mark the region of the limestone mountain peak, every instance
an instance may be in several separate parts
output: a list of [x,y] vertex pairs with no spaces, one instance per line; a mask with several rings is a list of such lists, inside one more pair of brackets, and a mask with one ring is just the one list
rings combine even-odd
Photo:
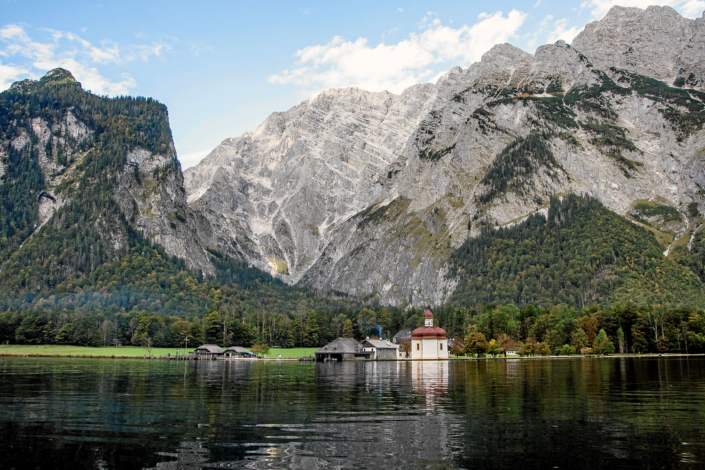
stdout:
[[63,68],[55,68],[46,73],[42,78],[38,80],[26,79],[19,81],[13,83],[10,88],[11,91],[25,93],[33,91],[37,86],[56,85],[62,85],[67,84],[76,85],[80,87],[81,85],[73,76],[70,71]]

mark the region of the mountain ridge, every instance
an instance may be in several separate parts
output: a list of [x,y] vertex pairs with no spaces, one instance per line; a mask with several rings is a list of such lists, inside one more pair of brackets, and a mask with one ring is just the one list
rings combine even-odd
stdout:
[[[656,242],[671,259],[698,268],[705,199],[705,85],[694,78],[705,50],[694,46],[705,31],[705,19],[687,20],[665,6],[644,10],[615,7],[603,20],[589,24],[572,45],[559,41],[528,53],[506,43],[495,46],[467,69],[454,67],[434,84],[414,85],[398,95],[386,92],[372,93],[353,87],[326,91],[284,112],[273,113],[253,132],[225,140],[198,165],[182,173],[171,137],[166,106],[146,98],[102,98],[85,92],[68,71],[57,69],[38,81],[19,81],[0,95],[0,230],[0,282],[10,295],[6,307],[81,303],[85,292],[95,305],[165,305],[170,282],[186,308],[202,309],[221,287],[229,298],[242,297],[252,286],[256,297],[302,296],[311,305],[310,291],[322,297],[341,294],[382,305],[440,305],[461,295],[470,283],[458,276],[463,246],[494,229],[519,226],[537,214],[549,215],[554,198],[576,194],[597,200],[617,218],[610,219],[596,208],[597,219],[642,226],[640,246],[651,251]],[[631,289],[649,289],[648,272],[631,271]],[[688,298],[700,299],[701,281],[692,281]],[[659,24],[660,32],[649,38],[642,30],[650,24]],[[612,280],[587,276],[580,282],[605,282],[604,293]],[[658,64],[646,70],[627,55]],[[269,277],[258,269],[296,288],[282,288]],[[101,301],[94,290],[122,301]],[[614,44],[619,55],[605,53],[606,44]],[[124,291],[118,288],[119,279],[130,279]],[[661,35],[681,38],[668,43]],[[686,278],[675,267],[674,277]]]
[[[702,167],[702,83],[688,79],[705,57],[702,48],[687,48],[688,42],[698,42],[705,29],[704,20],[686,20],[669,7],[651,7],[645,10],[614,7],[603,20],[589,24],[571,46],[562,41],[539,47],[533,55],[507,44],[496,45],[468,69],[453,68],[434,85],[412,87],[398,96],[410,99],[397,105],[413,117],[413,131],[394,135],[386,141],[392,158],[383,159],[386,165],[365,167],[373,173],[346,175],[356,204],[340,204],[349,194],[319,178],[305,139],[293,132],[269,145],[283,150],[276,160],[251,152],[248,161],[268,162],[269,166],[257,175],[267,181],[270,171],[290,175],[300,189],[288,193],[282,179],[271,178],[271,187],[235,174],[238,185],[219,184],[210,189],[187,184],[190,205],[195,211],[225,212],[223,201],[228,198],[242,205],[258,200],[264,204],[231,218],[237,228],[223,230],[210,241],[289,283],[300,283],[322,292],[336,290],[386,303],[441,304],[456,286],[446,278],[448,256],[470,236],[477,237],[485,225],[507,225],[541,209],[551,195],[573,192],[593,195],[618,214],[627,215],[637,200],[662,200],[679,211],[687,222],[680,237],[696,229],[686,212],[688,204],[704,204],[699,194],[705,182]],[[226,151],[224,143],[211,154],[221,153],[221,170],[241,163],[248,146],[289,112],[288,128],[311,127],[320,143],[340,138],[341,128],[334,125],[375,111],[364,97],[380,96],[356,90],[358,99],[338,102],[337,114],[310,117],[299,110],[316,108],[315,99],[267,119],[256,133],[237,140],[244,148]],[[618,44],[635,57],[648,57],[652,63],[674,51],[657,47],[660,35],[650,39],[643,26],[660,22],[662,36],[690,32],[677,63],[649,71],[606,56],[604,44]],[[344,142],[354,149],[374,143],[376,126],[348,129]],[[317,153],[318,168],[338,162],[347,148],[340,145]],[[193,181],[207,164],[186,170],[186,181]],[[505,181],[506,170],[523,161],[524,168]],[[318,96],[325,100],[347,92],[333,89]],[[332,212],[338,216],[320,221],[319,214]],[[278,201],[267,199],[266,193],[279,191]]]

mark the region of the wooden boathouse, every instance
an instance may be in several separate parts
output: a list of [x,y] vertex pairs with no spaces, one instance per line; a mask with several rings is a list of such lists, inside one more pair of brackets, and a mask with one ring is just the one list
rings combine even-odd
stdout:
[[316,362],[331,361],[336,361],[340,362],[345,360],[364,359],[370,359],[374,353],[369,351],[364,351],[362,346],[358,341],[353,338],[338,338],[315,352]]
[[399,347],[391,342],[386,340],[374,339],[367,339],[362,343],[363,351],[368,351],[373,353],[371,359],[378,360],[394,360],[398,359],[399,353]]
[[197,348],[191,352],[193,359],[203,360],[204,359],[216,359],[222,357],[225,351],[217,345],[202,345]]
[[256,358],[256,354],[249,351],[243,347],[235,346],[227,348],[224,352],[224,358]]

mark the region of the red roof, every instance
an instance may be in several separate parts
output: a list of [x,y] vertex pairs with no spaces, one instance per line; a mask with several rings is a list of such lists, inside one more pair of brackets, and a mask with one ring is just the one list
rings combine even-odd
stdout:
[[431,311],[430,310],[426,310],[424,313],[424,319],[433,319],[433,315]]
[[416,329],[412,333],[412,339],[447,339],[446,331],[439,327],[421,327]]

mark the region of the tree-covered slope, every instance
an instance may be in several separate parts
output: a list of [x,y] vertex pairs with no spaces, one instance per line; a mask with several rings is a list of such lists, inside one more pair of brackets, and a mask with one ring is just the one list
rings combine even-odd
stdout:
[[704,294],[702,282],[691,270],[663,256],[663,250],[652,233],[607,209],[595,198],[570,195],[551,200],[547,216],[537,213],[518,225],[509,228],[487,229],[479,236],[464,243],[451,258],[450,277],[458,276],[459,282],[450,302],[468,305],[478,305],[492,302],[550,306],[560,303],[581,307],[594,303],[632,302],[651,305],[703,305]]
[[265,308],[279,312],[297,312],[328,303],[303,290],[289,287],[267,274],[203,246],[194,228],[202,221],[188,211],[181,171],[173,146],[166,107],[151,99],[122,97],[111,99],[85,92],[68,71],[56,69],[38,81],[19,82],[0,94],[0,310],[61,309],[78,312],[147,310],[170,315],[204,314],[213,303],[224,302],[240,308]]
[[[136,149],[165,154],[172,145],[166,107],[152,99],[132,98],[108,99],[85,92],[67,71],[55,70],[37,82],[23,82],[0,94],[0,128],[4,174],[0,183],[0,261],[1,265],[0,280],[6,294],[35,293],[56,286],[69,276],[89,275],[102,264],[127,254],[135,243],[128,219],[116,197],[121,178],[126,171],[128,154]],[[175,156],[162,171],[180,172]],[[131,177],[139,179],[139,168],[133,166]]]

